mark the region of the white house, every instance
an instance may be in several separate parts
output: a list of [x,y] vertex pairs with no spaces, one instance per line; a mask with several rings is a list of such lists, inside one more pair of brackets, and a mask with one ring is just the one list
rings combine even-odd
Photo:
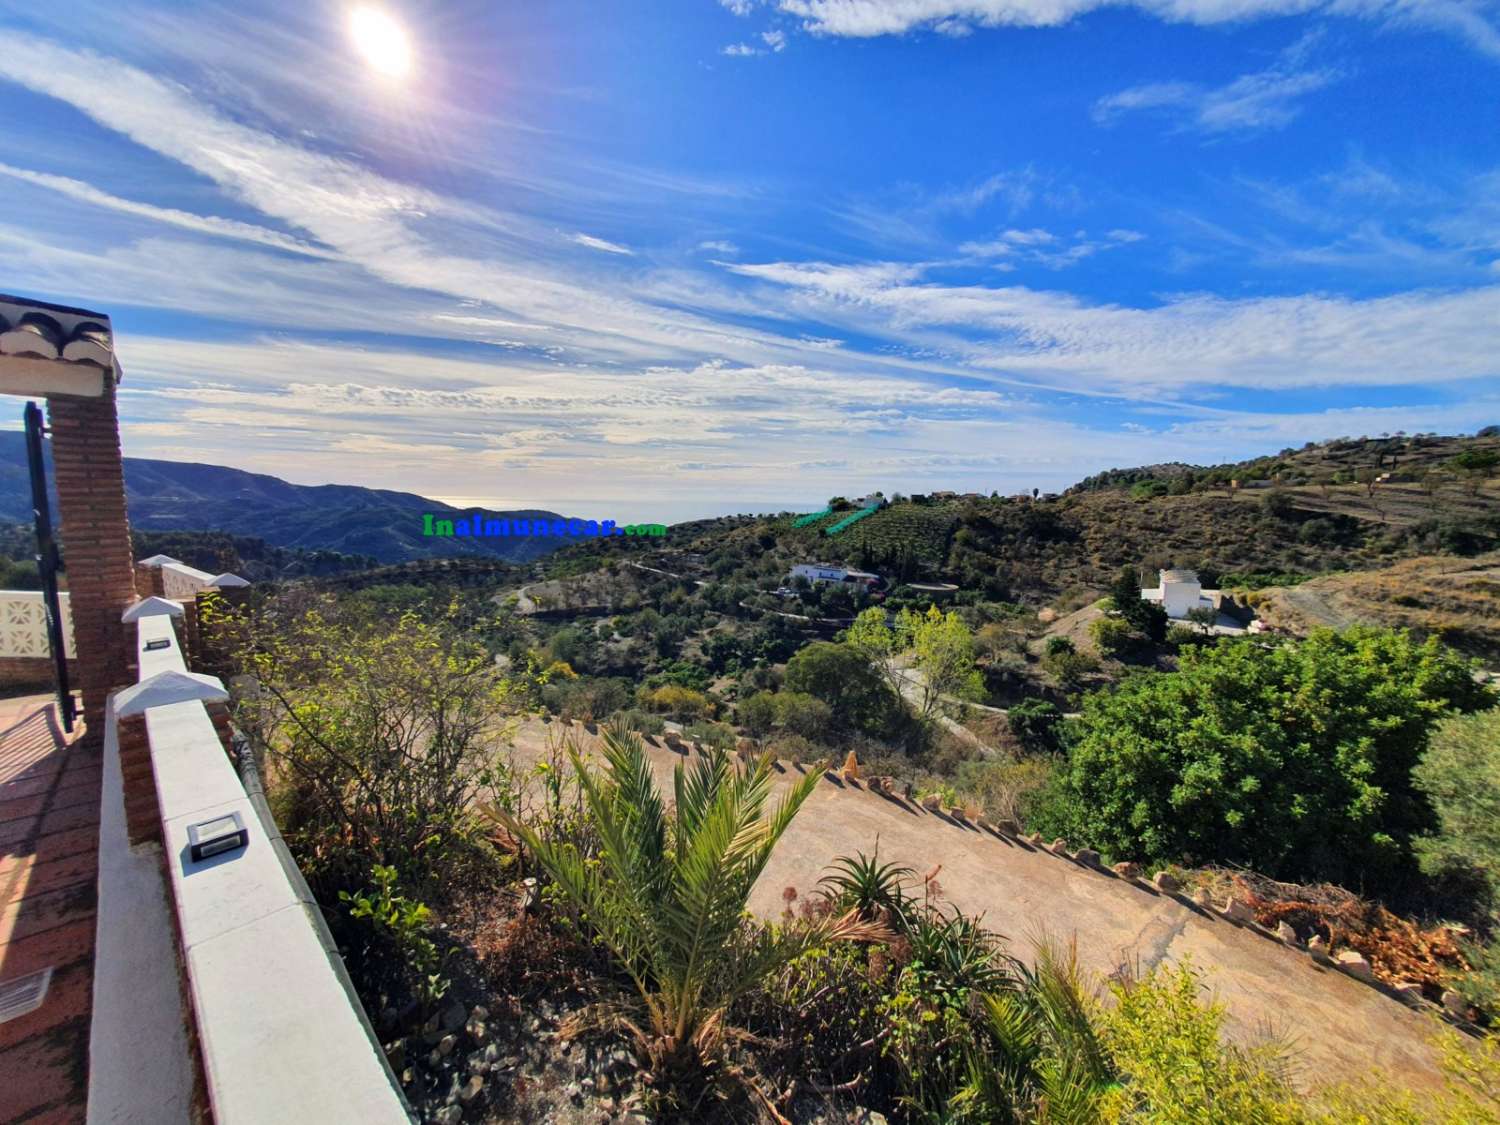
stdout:
[[886,498],[878,494],[873,494],[857,499],[854,503],[858,509],[882,508],[888,505]]
[[826,564],[797,564],[792,568],[789,578],[794,579],[800,577],[812,584],[827,582],[874,584],[880,582],[879,575]]
[[1215,604],[1212,598],[1205,597],[1196,572],[1184,569],[1160,570],[1158,587],[1143,589],[1140,596],[1143,600],[1157,602],[1163,606],[1169,618],[1185,619],[1190,610],[1201,608],[1214,608]]

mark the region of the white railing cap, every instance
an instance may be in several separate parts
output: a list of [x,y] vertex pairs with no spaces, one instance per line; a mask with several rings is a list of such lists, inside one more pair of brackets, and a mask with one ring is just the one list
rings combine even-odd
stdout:
[[127,689],[122,690],[116,697],[116,714],[122,718],[140,714],[151,708],[195,700],[206,702],[221,702],[229,700],[228,692],[218,678],[205,674],[171,670],[156,674]]
[[230,573],[224,573],[212,578],[209,582],[209,586],[221,588],[230,588],[247,587],[251,585],[249,581],[237,575]]
[[179,560],[163,554],[158,554],[141,560],[135,565],[144,567],[155,568],[168,564],[179,564]]
[[132,623],[144,617],[167,615],[178,617],[183,616],[184,610],[180,603],[156,596],[150,596],[134,603],[122,613],[121,622]]

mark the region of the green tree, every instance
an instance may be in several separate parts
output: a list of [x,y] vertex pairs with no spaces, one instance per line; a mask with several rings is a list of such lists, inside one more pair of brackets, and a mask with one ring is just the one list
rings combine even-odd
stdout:
[[1114,610],[1127,615],[1135,604],[1142,601],[1140,579],[1136,568],[1132,566],[1123,566],[1111,584],[1110,597]]
[[1007,720],[1011,731],[1029,750],[1051,752],[1058,748],[1059,726],[1063,718],[1056,705],[1046,700],[1032,698],[1023,700],[1008,709]]
[[[923,615],[912,614],[906,629],[911,638],[912,662],[921,679],[920,716],[925,720],[938,708],[944,696],[975,700],[983,698],[983,681],[976,667],[974,635],[956,612],[941,613],[934,605]],[[911,612],[903,611],[903,619]]]
[[829,642],[814,642],[797,652],[787,663],[784,686],[787,691],[804,693],[820,699],[830,707],[834,721],[842,727],[877,734],[889,729],[897,704],[896,697],[863,653],[848,645]]
[[1495,474],[1500,467],[1500,450],[1488,449],[1469,449],[1448,460],[1447,465],[1465,475],[1470,495],[1476,495],[1484,481]]
[[[1490,930],[1500,929],[1500,708],[1448,719],[1439,726],[1415,774],[1417,786],[1429,797],[1437,813],[1437,832],[1416,842],[1423,869],[1433,874],[1463,880],[1475,888],[1479,913],[1489,915]],[[1489,1012],[1500,1011],[1500,941],[1486,947],[1468,950],[1472,971],[1457,982],[1460,991]]]
[[1043,803],[1043,830],[1093,845],[1113,856],[1159,862],[1227,862],[1244,864],[1276,878],[1337,881],[1357,886],[1408,866],[1412,837],[1433,826],[1432,808],[1410,777],[1433,727],[1447,709],[1483,706],[1490,697],[1472,681],[1468,664],[1434,640],[1419,644],[1402,632],[1353,628],[1343,634],[1316,630],[1306,641],[1265,647],[1265,641],[1244,639],[1182,653],[1177,673],[1145,672],[1086,698],[1065,769]]
[[855,912],[769,928],[747,922],[747,901],[780,838],[821,777],[816,771],[796,781],[766,817],[774,774],[769,755],[742,769],[720,752],[674,767],[674,808],[669,815],[638,734],[609,727],[601,740],[606,767],[599,775],[586,766],[573,743],[567,749],[600,844],[597,860],[584,855],[573,841],[543,839],[532,827],[501,808],[486,810],[524,843],[636,987],[635,1017],[615,1024],[633,1028],[652,1066],[677,1073],[717,1060],[729,1035],[726,1019],[734,1002],[801,954],[832,941],[883,937],[883,930],[860,920]]

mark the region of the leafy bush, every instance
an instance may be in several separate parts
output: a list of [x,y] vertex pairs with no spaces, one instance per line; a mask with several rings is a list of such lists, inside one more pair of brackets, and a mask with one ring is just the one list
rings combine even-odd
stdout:
[[689,720],[712,717],[715,710],[714,702],[702,692],[676,685],[670,684],[652,690],[644,688],[638,693],[642,702],[653,710],[680,720]]
[[393,621],[342,614],[331,602],[320,600],[308,609],[274,602],[256,616],[218,611],[205,614],[204,631],[239,647],[240,666],[254,675],[256,686],[237,703],[236,720],[257,751],[270,756],[280,823],[306,875],[325,899],[364,878],[372,863],[396,867],[407,884],[421,887],[478,847],[470,803],[486,782],[509,715],[530,698],[537,676],[502,676],[485,648],[453,625],[458,608],[433,621],[406,612]]
[[1043,668],[1051,674],[1065,691],[1072,692],[1078,690],[1086,676],[1098,670],[1099,664],[1098,659],[1089,654],[1075,651],[1070,644],[1067,648],[1048,653],[1042,660]]
[[429,1007],[445,995],[451,983],[441,972],[443,958],[428,933],[431,913],[426,905],[397,893],[398,873],[394,867],[376,865],[372,868],[373,886],[354,893],[339,891],[338,900],[348,905],[348,918],[355,923],[352,940],[344,942],[344,954],[363,997],[376,996],[390,978],[409,987],[418,1000]]
[[1100,1037],[1118,1081],[1100,1098],[1100,1116],[1107,1121],[1215,1122],[1275,1125],[1293,1125],[1309,1117],[1285,1076],[1284,1051],[1275,1043],[1248,1049],[1226,1043],[1222,1036],[1225,1010],[1219,1002],[1200,1004],[1201,978],[1188,963],[1169,968],[1155,967],[1139,982],[1110,984],[1116,1005],[1095,1010]]
[[1418,645],[1405,633],[1359,628],[1342,634],[1317,630],[1305,642],[1274,645],[1243,639],[1182,653],[1179,672],[1137,674],[1113,690],[1087,696],[1068,762],[1040,811],[1045,834],[1065,835],[1117,857],[1160,862],[1241,863],[1276,878],[1353,883],[1387,878],[1408,866],[1412,837],[1434,825],[1431,807],[1410,779],[1430,731],[1448,707],[1474,708],[1488,697],[1471,679],[1468,665],[1434,640]]
[[1059,726],[1063,717],[1056,705],[1047,700],[1028,698],[1009,708],[1007,718],[1010,730],[1027,749],[1036,752],[1054,752],[1058,747]]
[[803,693],[820,699],[830,707],[833,721],[841,727],[879,734],[890,728],[897,703],[895,696],[864,655],[849,646],[827,642],[815,642],[798,651],[787,664],[784,685],[787,691]]
[[737,719],[753,737],[763,737],[773,729],[777,721],[776,695],[768,691],[761,691],[744,699],[737,705]]
[[[1500,928],[1500,708],[1449,719],[1440,725],[1415,772],[1416,785],[1429,797],[1437,813],[1437,832],[1416,842],[1424,870],[1443,876],[1464,878],[1479,888],[1479,911],[1489,915],[1490,928]],[[1491,1012],[1500,1013],[1500,941],[1490,947],[1467,950],[1474,971],[1456,981],[1457,989],[1474,1003]]]
[[1074,644],[1070,638],[1060,635],[1055,635],[1047,638],[1045,646],[1045,656],[1054,657],[1061,655],[1074,653],[1076,649]]
[[633,707],[616,713],[612,718],[612,722],[639,733],[649,735],[660,735],[665,729],[665,720],[660,716]]
[[1090,635],[1100,653],[1105,656],[1115,656],[1128,650],[1132,644],[1133,631],[1129,623],[1123,617],[1105,616],[1094,620],[1090,625]]
[[784,691],[774,696],[776,724],[787,731],[815,742],[823,740],[835,724],[832,709],[822,700],[808,694],[794,691]]

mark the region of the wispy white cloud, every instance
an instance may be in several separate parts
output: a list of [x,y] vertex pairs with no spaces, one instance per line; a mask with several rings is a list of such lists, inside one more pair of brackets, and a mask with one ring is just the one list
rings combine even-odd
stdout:
[[739,43],[724,46],[719,53],[731,57],[750,57],[762,53],[759,49],[747,43]]
[[779,52],[783,50],[786,44],[786,37],[785,32],[779,29],[773,29],[762,33],[761,39],[772,52]]
[[738,273],[802,291],[811,313],[830,317],[841,311],[862,330],[943,346],[964,357],[970,366],[1043,381],[1057,387],[1091,386],[1124,394],[1156,393],[1195,386],[1278,388],[1336,385],[1401,385],[1489,379],[1500,373],[1500,287],[1409,293],[1364,300],[1317,295],[1240,299],[1186,293],[1146,309],[1088,302],[1070,294],[1029,288],[943,285],[923,281],[924,269],[906,264],[868,264],[856,267],[813,263],[770,263],[726,266]]
[[1291,57],[1271,69],[1242,76],[1218,88],[1187,82],[1159,82],[1136,86],[1102,98],[1094,105],[1093,116],[1099,124],[1110,124],[1128,112],[1157,111],[1169,113],[1183,128],[1211,134],[1281,128],[1293,121],[1300,111],[1298,100],[1331,84],[1340,76],[1332,69],[1301,69],[1291,64]]
[[697,243],[697,250],[728,255],[735,255],[739,253],[739,248],[735,243],[725,240],[710,240]]
[[336,256],[332,252],[283,233],[252,224],[215,216],[207,216],[118,197],[79,180],[20,168],[0,162],[0,176],[5,176],[54,191],[77,201],[108,210],[203,234],[253,243],[312,257],[331,258]]
[[1003,269],[1012,268],[1015,262],[1033,262],[1052,269],[1066,268],[1100,252],[1143,240],[1146,236],[1139,232],[1126,229],[1115,229],[1098,238],[1090,238],[1086,231],[1077,231],[1072,236],[1060,237],[1042,228],[1028,230],[1008,229],[992,239],[964,242],[959,247],[960,254],[976,258],[998,260],[992,263]]
[[1493,6],[1482,0],[1304,0],[780,0],[780,9],[803,19],[807,31],[822,35],[864,38],[930,29],[951,35],[979,27],[1057,27],[1105,7],[1130,7],[1165,21],[1209,25],[1304,14],[1366,18],[1395,26],[1414,26],[1456,34],[1477,50],[1500,58],[1500,32],[1493,21]]
[[626,246],[580,232],[570,235],[570,241],[588,248],[608,253],[620,255],[633,256],[635,252]]

